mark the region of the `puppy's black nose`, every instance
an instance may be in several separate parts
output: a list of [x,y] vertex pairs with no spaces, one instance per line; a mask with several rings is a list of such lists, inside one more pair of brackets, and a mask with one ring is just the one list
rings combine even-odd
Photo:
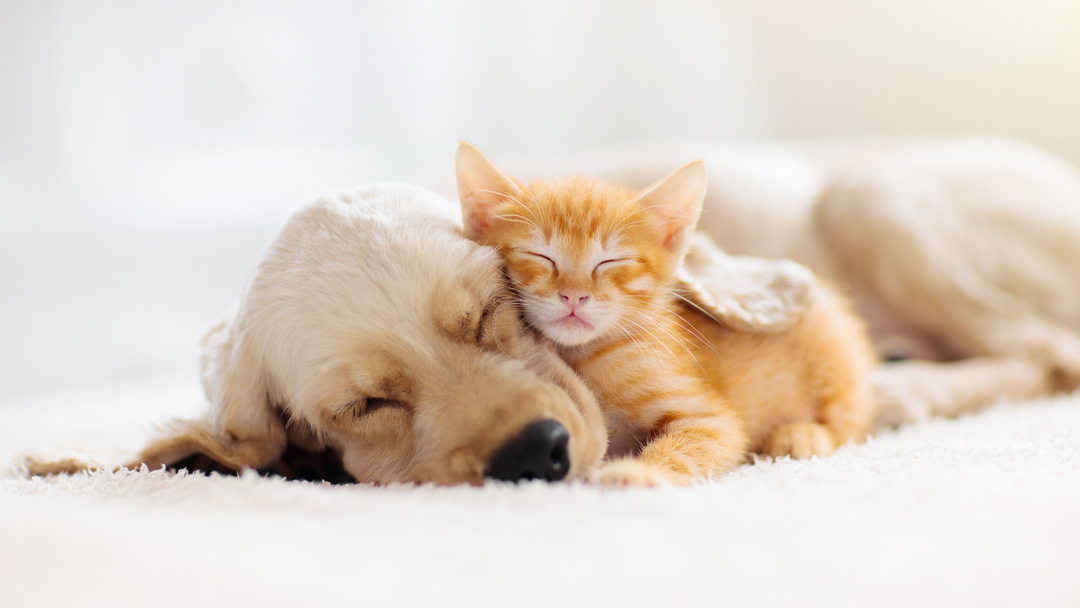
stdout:
[[485,476],[495,479],[513,481],[539,479],[556,482],[566,476],[570,467],[570,459],[568,449],[569,434],[565,427],[555,420],[545,419],[533,422],[526,426],[519,435],[510,440],[496,451],[490,460]]

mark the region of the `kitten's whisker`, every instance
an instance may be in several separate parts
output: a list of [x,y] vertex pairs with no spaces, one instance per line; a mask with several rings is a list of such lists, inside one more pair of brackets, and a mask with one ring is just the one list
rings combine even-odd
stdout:
[[718,358],[722,358],[720,354],[713,345],[691,322],[686,319],[676,310],[659,305],[657,306],[670,315],[678,326],[709,348]]
[[[677,359],[677,357],[668,345],[651,331],[643,324],[631,318],[626,320],[641,331],[649,335],[653,340],[655,342],[661,346],[670,354],[672,358]],[[653,321],[653,319],[649,317],[643,317],[648,321]]]
[[537,210],[528,205],[524,205],[520,200],[514,199],[517,204],[526,212],[531,216],[534,224],[532,224],[538,228],[538,230],[541,223],[540,219],[537,213]]
[[472,197],[478,194],[490,194],[501,198],[506,202],[519,202],[517,199],[508,193],[490,189],[475,189],[470,193],[470,197],[468,202],[472,202]]
[[[684,318],[677,310],[667,307],[663,303],[654,301],[650,303],[655,307],[667,313],[676,319],[676,323],[683,329],[708,346],[710,350],[719,356],[719,353],[707,338],[689,321]],[[676,293],[672,290],[671,294],[679,298],[705,315],[718,324],[723,325],[723,323],[697,305]],[[630,294],[624,294],[625,297],[632,298],[636,298],[640,300],[648,300],[652,298],[651,296],[634,296]]]
[[623,324],[616,324],[615,329],[640,351],[647,351],[646,355],[659,358],[660,354],[652,341],[644,340],[639,336],[629,330],[633,327],[639,327],[637,323],[627,320],[631,327],[628,327]]
[[673,288],[669,293],[675,297],[683,301],[703,314],[719,324],[723,325],[723,322],[718,319],[710,312],[686,297],[681,294]]
[[642,341],[627,330],[629,329],[620,325],[616,327],[618,331],[637,351],[643,351],[648,350],[650,354],[655,356],[656,352],[654,348],[648,344]]
[[519,214],[511,214],[500,214],[496,215],[497,218],[506,221],[513,223],[517,223],[526,225],[538,230],[540,228],[534,221]]
[[[700,369],[703,374],[707,377],[707,373],[694,353],[686,342],[685,338],[670,328],[664,326],[659,323],[660,318],[655,318],[644,314],[639,311],[631,311],[631,312],[648,321],[651,321],[653,328],[667,336],[681,347]],[[652,332],[642,327],[642,329],[648,332],[655,339],[660,340]],[[673,357],[676,355],[669,350]],[[662,343],[667,348],[666,343]],[[711,343],[708,347],[712,348]]]
[[619,227],[622,229],[630,228],[649,223],[646,219],[639,219],[632,221],[623,221],[619,223]]
[[[670,328],[664,326],[657,322],[655,318],[646,315],[638,314],[637,318],[641,321],[637,323],[638,327],[659,341],[659,339],[653,332],[654,330],[668,337],[669,339],[685,349],[687,348],[685,340]],[[662,344],[666,346],[666,341],[661,341]]]

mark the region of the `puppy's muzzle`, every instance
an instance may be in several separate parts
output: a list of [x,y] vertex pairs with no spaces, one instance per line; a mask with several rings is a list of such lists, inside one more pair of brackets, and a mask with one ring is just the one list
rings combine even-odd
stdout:
[[558,481],[566,476],[570,468],[570,459],[568,447],[569,434],[566,428],[556,420],[545,419],[532,422],[524,428],[520,434],[510,440],[497,450],[491,458],[485,475],[492,479],[511,481],[542,479],[548,481]]

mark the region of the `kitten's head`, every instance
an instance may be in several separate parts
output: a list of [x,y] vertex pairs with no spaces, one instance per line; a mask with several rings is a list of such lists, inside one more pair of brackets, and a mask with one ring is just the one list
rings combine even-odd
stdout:
[[584,344],[606,335],[647,326],[675,280],[675,272],[685,253],[699,214],[706,184],[706,172],[700,161],[687,164],[639,194],[631,192],[617,185],[578,177],[521,184],[500,171],[472,146],[462,143],[457,152],[457,179],[466,233],[471,239],[500,249],[511,281],[518,288],[527,321],[554,341],[566,345]]

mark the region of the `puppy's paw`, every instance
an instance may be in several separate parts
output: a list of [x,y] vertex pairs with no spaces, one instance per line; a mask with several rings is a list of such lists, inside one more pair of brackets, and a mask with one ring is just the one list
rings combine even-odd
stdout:
[[667,485],[673,482],[669,475],[662,468],[646,464],[633,459],[626,458],[613,461],[603,464],[593,477],[593,482],[601,486],[614,487],[657,487]]
[[764,453],[775,458],[786,456],[798,459],[814,456],[824,456],[833,452],[835,448],[833,437],[827,428],[821,424],[809,422],[797,422],[778,428],[770,439]]

